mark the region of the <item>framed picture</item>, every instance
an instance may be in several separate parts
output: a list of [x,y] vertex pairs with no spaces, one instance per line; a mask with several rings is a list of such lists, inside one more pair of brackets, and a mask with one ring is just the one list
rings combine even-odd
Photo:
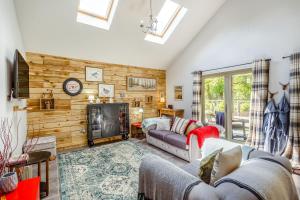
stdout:
[[103,69],[99,68],[92,67],[86,66],[86,81],[91,81],[102,82],[103,80]]
[[113,84],[99,84],[99,97],[104,97],[113,98],[115,95],[115,89]]
[[174,89],[175,100],[178,101],[182,101],[183,99],[183,86],[175,86]]
[[149,78],[133,77],[127,77],[127,90],[130,91],[156,91],[157,87],[157,80],[153,78]]

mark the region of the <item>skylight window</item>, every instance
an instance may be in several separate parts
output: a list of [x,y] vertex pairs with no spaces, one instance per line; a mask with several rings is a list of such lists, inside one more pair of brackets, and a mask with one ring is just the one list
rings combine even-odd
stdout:
[[119,0],[80,0],[80,2],[77,14],[77,22],[78,22],[93,26],[107,30],[109,30],[114,15],[117,7],[118,1]]
[[145,40],[160,44],[164,44],[168,39],[185,15],[187,11],[187,9],[179,4],[174,2],[170,0],[166,0],[157,17],[158,22],[157,25],[157,31],[154,33],[148,33],[145,38]]

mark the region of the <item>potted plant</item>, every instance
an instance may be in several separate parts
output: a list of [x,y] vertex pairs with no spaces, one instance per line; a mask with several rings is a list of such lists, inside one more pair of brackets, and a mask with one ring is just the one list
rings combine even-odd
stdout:
[[[14,147],[13,144],[13,135],[12,131],[13,121],[11,121],[7,118],[2,118],[0,121],[0,145],[1,149],[0,156],[0,193],[4,194],[12,191],[16,189],[18,182],[18,180],[16,172],[9,172],[7,168],[7,163],[8,165],[9,161],[17,147],[18,143],[18,134],[16,134],[16,143]],[[19,122],[18,125],[19,127]]]

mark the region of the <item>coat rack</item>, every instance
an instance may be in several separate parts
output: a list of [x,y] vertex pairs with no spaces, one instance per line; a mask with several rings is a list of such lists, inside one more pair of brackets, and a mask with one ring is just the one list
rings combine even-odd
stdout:
[[[289,83],[284,84],[280,82],[278,83],[282,86],[282,90],[285,91],[286,91],[289,85]],[[278,95],[278,91],[276,92],[271,92],[269,89],[268,93],[269,91],[270,99],[274,99],[273,98],[277,93]]]
[[289,85],[289,83],[285,84],[284,84],[280,82],[278,83],[282,86],[282,90],[286,91]]
[[271,93],[273,92],[269,91],[270,97],[270,99],[274,99],[272,98],[277,94],[279,93],[277,92]]

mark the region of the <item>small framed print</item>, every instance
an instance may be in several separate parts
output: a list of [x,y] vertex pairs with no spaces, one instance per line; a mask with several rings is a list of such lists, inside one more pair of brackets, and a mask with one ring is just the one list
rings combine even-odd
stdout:
[[92,67],[86,66],[86,81],[102,82],[103,80],[103,69],[101,68]]
[[81,93],[82,89],[83,89],[83,85],[82,85],[81,81],[75,78],[68,78],[70,79],[66,79],[63,84],[63,89],[65,93],[71,96],[75,96]]
[[113,87],[116,87],[112,84],[99,84],[99,97],[104,97],[113,98],[115,95],[115,88]]
[[183,86],[175,86],[174,88],[175,100],[178,101],[182,101],[183,99]]

